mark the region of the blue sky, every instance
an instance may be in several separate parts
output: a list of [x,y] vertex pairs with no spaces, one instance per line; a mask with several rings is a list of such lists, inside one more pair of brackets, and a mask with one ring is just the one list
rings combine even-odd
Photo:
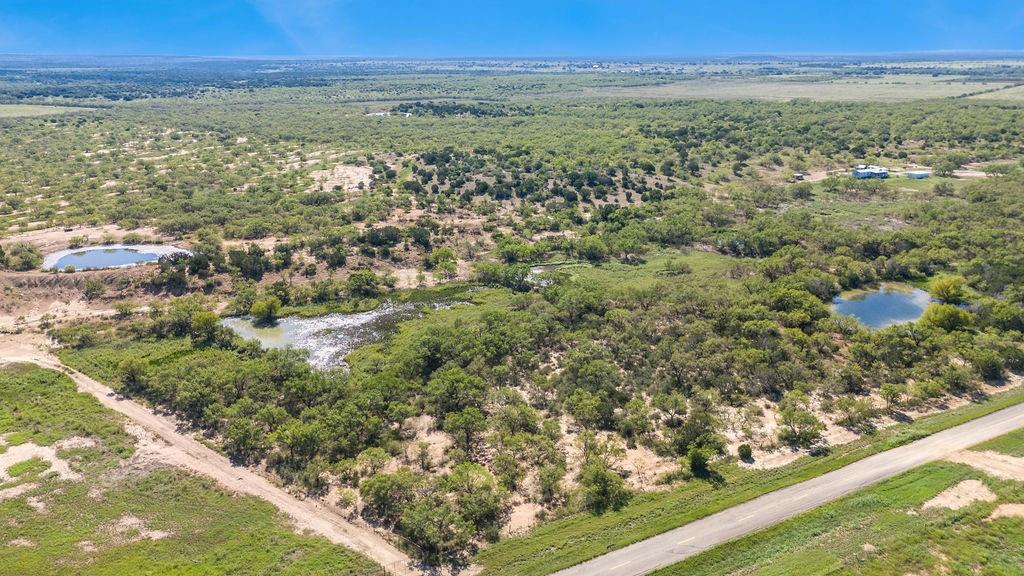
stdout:
[[379,1],[355,0],[0,0],[0,53],[220,55],[451,57],[458,56],[511,56],[646,57],[749,53],[876,52],[954,50],[1024,50],[1024,3],[1020,0],[858,0],[739,1],[735,0],[401,0]]

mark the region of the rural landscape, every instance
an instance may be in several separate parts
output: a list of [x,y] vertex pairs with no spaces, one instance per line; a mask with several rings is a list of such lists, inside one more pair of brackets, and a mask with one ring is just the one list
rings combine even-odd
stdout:
[[1024,55],[966,53],[658,58],[228,58],[177,56],[0,55],[0,574],[577,575],[1024,574]]

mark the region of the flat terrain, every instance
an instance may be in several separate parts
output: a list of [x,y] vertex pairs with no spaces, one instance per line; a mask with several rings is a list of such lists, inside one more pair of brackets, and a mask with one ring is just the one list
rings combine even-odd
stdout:
[[11,104],[0,104],[0,118],[23,117],[42,116],[47,115],[67,113],[66,112],[87,110],[86,108],[54,106]]
[[[870,574],[1019,574],[1024,564],[1024,467],[1019,457],[1024,451],[1024,429],[1019,430],[955,455],[959,464],[940,462],[929,464],[753,535],[741,538],[657,572],[659,576],[782,574],[796,571],[808,575],[843,573]],[[993,458],[1017,461],[1014,477],[993,474],[977,463]]]
[[735,538],[764,528],[837,499],[858,489],[897,475],[1024,426],[1024,403],[935,434],[910,444],[881,453],[822,476],[764,496],[684,526],[557,573],[561,576],[599,575],[604,576],[631,576],[644,574],[669,565]]
[[[1024,105],[1006,100],[1024,74],[1019,61],[855,61],[850,58],[715,59],[690,62],[253,60],[74,59],[57,68],[47,58],[0,58],[0,101],[53,116],[0,119],[0,333],[0,356],[59,369],[107,406],[137,422],[139,452],[208,477],[223,488],[269,501],[298,525],[397,570],[409,560],[447,572],[478,563],[491,576],[537,576],[562,570],[1024,401],[1024,266],[1024,166],[1021,162]],[[873,290],[884,282],[924,289],[910,324],[876,330],[831,306],[837,293]],[[191,253],[132,269],[41,271],[51,253],[98,245],[178,245]],[[269,331],[287,329],[301,315],[303,349],[263,349],[232,330],[224,317],[249,317]],[[894,177],[884,181],[852,178],[856,164],[885,165]],[[346,358],[332,354],[332,343],[350,338],[354,346]],[[934,176],[918,182],[902,175],[926,167]],[[146,531],[174,531],[139,515]],[[51,443],[24,452],[52,459]],[[57,114],[50,102],[88,110]],[[46,462],[30,461],[14,471],[28,474]],[[391,305],[408,305],[409,316],[386,313]]]
[[364,576],[380,574],[382,569],[366,558],[320,537],[296,534],[287,517],[257,498],[232,494],[208,480],[177,467],[166,452],[152,449],[153,440],[144,429],[125,420],[89,395],[76,392],[74,383],[62,373],[25,364],[0,366],[0,519],[0,575],[220,574],[329,574]]
[[1021,403],[1024,389],[1017,388],[992,397],[982,403],[970,404],[921,418],[910,424],[890,427],[850,443],[831,447],[829,455],[822,457],[805,456],[778,468],[758,469],[728,465],[717,466],[713,477],[707,480],[689,482],[666,492],[656,492],[638,496],[625,507],[599,515],[579,514],[555,520],[538,527],[526,536],[504,540],[483,551],[476,559],[490,575],[547,574],[582,563],[605,553],[660,534],[769,493],[821,475],[880,452]]
[[1024,86],[1015,86],[1011,87],[973,96],[970,98],[977,99],[981,99],[1002,100],[1014,102],[1019,102],[1024,101]]
[[[234,466],[224,457],[178,429],[176,421],[155,413],[134,401],[118,397],[112,390],[83,374],[65,367],[54,357],[37,347],[17,342],[0,343],[5,361],[30,362],[53,369],[66,371],[78,386],[79,391],[91,394],[106,407],[124,415],[133,423],[153,434],[159,439],[159,443],[150,447],[160,461],[199,473],[214,480],[224,487],[234,492],[258,497],[272,504],[292,518],[301,529],[320,534],[335,543],[342,544],[370,556],[394,574],[414,573],[405,568],[410,559],[370,530],[355,526],[336,513],[319,505],[313,500],[299,499],[250,470]],[[17,340],[18,336],[3,336],[9,340]]]
[[861,101],[890,102],[955,97],[1012,85],[1004,82],[988,81],[981,82],[969,79],[936,79],[929,76],[904,75],[873,78],[847,78],[818,80],[806,77],[792,77],[779,79],[751,78],[715,78],[688,80],[651,86],[602,88],[588,90],[590,94],[631,98],[730,99],[779,100],[806,99],[824,101]]

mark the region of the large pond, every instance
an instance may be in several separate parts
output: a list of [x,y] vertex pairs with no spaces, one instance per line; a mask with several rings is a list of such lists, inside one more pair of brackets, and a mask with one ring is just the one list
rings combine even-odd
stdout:
[[292,316],[283,318],[272,325],[256,325],[249,316],[224,318],[222,323],[244,338],[257,340],[266,348],[282,348],[291,346],[308,351],[310,364],[315,368],[322,369],[344,365],[344,357],[360,346],[377,341],[394,332],[399,322],[416,317],[424,307],[442,308],[451,305],[446,303],[421,304],[401,303],[385,303],[372,311],[352,314],[339,313],[310,318]]
[[88,270],[121,268],[154,262],[164,255],[189,252],[184,249],[168,245],[126,245],[122,244],[64,250],[52,253],[45,257],[43,263],[43,269],[48,270],[52,269],[63,270],[73,266],[75,270]]
[[932,301],[929,293],[905,284],[891,283],[883,283],[877,289],[852,291],[836,297],[833,301],[832,307],[837,313],[854,317],[867,327],[877,329],[896,324],[917,321]]

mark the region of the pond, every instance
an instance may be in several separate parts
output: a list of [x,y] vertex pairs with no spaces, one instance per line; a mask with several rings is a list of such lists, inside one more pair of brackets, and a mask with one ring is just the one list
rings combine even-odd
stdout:
[[308,351],[310,364],[317,369],[345,366],[344,357],[361,346],[378,341],[395,331],[399,322],[417,317],[424,307],[443,308],[451,303],[392,303],[388,302],[371,311],[351,314],[338,313],[309,318],[291,316],[280,319],[273,325],[256,325],[250,316],[224,318],[221,323],[230,328],[243,338],[257,340],[266,348],[283,348],[291,346]]
[[63,270],[71,266],[76,270],[91,270],[129,267],[154,262],[164,255],[189,252],[181,248],[168,245],[109,245],[63,250],[49,254],[44,259],[42,269],[47,270],[53,269]]
[[930,294],[925,291],[905,284],[883,283],[877,289],[852,291],[836,297],[833,301],[832,309],[839,314],[852,316],[869,328],[877,329],[896,324],[917,321],[932,301]]

